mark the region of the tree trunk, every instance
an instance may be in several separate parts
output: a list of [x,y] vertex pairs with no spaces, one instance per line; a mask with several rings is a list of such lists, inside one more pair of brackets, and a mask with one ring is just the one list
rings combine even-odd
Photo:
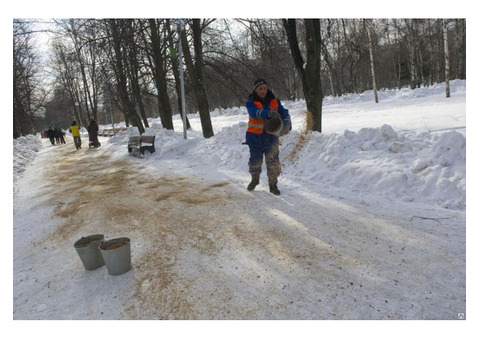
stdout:
[[78,32],[75,23],[75,19],[70,19],[70,29],[71,33],[77,60],[79,64],[80,71],[82,80],[83,94],[87,116],[87,121],[89,122],[91,118],[90,112],[89,103],[92,104],[89,86],[88,87],[88,82],[85,69],[85,64],[84,59],[81,52],[82,45],[78,40]]
[[13,120],[13,138],[17,138],[23,135],[34,134],[33,121],[26,111],[21,100],[21,96],[15,83],[15,78],[14,76],[13,99],[13,113],[14,111]]
[[314,131],[322,132],[322,103],[323,97],[320,74],[321,70],[320,66],[321,50],[320,19],[304,19],[306,32],[306,40],[307,60],[306,65],[301,54],[297,36],[296,23],[296,19],[283,19],[283,22],[294,63],[302,81],[303,90],[308,110],[312,117],[312,123],[311,130]]
[[130,99],[127,86],[127,78],[125,72],[125,68],[123,64],[122,43],[118,26],[116,19],[109,19],[110,27],[112,31],[112,37],[114,46],[115,60],[114,60],[116,72],[117,84],[121,103],[124,109],[124,112],[127,118],[126,120],[131,122],[133,126],[136,126],[139,130],[140,134],[143,134],[145,131],[143,124],[136,111],[134,105]]
[[195,57],[195,63],[194,65],[188,44],[185,30],[182,31],[182,44],[187,70],[190,76],[189,78],[192,83],[195,95],[197,100],[203,133],[204,138],[209,138],[214,135],[210,115],[208,100],[204,86],[203,71],[203,57],[201,39],[201,34],[200,19],[193,19],[192,29],[193,33]]
[[420,62],[420,58],[418,55],[421,51],[418,40],[419,39],[418,24],[418,19],[405,19],[408,34],[407,39],[407,45],[409,57],[410,77],[410,89],[420,88],[421,84],[421,74],[422,72]]
[[450,78],[450,57],[449,52],[448,37],[448,33],[447,20],[443,18],[443,25],[444,45],[444,49],[445,67],[445,71],[446,93],[446,98],[450,98],[450,82],[449,84]]
[[373,47],[371,23],[367,23],[367,31],[369,47],[370,64],[372,80],[372,85],[374,93],[375,101],[375,103],[378,103],[378,98],[376,80],[375,70],[374,55]]
[[461,79],[466,79],[466,24],[464,19],[455,19],[456,25],[455,24],[456,37],[457,38],[453,40],[456,41],[456,45],[455,52],[457,62],[456,63],[457,67],[457,71],[455,77]]
[[138,77],[140,67],[137,55],[137,48],[135,38],[134,26],[133,20],[127,19],[128,23],[127,42],[128,54],[130,75],[133,97],[138,105],[139,110],[145,127],[149,127],[141,94],[139,79],[139,75]]
[[151,35],[152,56],[153,62],[152,68],[153,76],[157,90],[158,107],[162,125],[165,129],[174,130],[172,115],[172,111],[170,101],[167,90],[167,81],[166,72],[163,65],[164,63],[164,57],[163,57],[160,39],[159,28],[156,19],[149,19],[149,23]]

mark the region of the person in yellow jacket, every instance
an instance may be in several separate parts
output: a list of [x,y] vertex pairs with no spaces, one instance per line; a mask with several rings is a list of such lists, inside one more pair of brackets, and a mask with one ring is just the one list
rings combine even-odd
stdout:
[[79,126],[77,125],[76,121],[73,121],[70,127],[69,131],[71,132],[74,139],[74,142],[77,150],[81,148],[81,142]]

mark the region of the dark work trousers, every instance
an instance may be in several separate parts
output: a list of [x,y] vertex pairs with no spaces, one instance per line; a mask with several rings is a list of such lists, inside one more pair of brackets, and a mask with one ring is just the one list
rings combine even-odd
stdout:
[[249,145],[250,150],[249,167],[249,171],[252,175],[259,175],[262,171],[263,158],[265,154],[265,159],[267,170],[267,175],[270,183],[276,183],[277,178],[281,172],[281,165],[279,159],[279,142],[278,138],[271,143],[263,143],[259,144]]

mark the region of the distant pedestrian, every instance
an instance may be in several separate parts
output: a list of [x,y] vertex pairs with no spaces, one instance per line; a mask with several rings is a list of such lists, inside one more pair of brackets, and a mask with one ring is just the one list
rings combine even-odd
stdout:
[[59,129],[60,135],[60,140],[61,144],[66,144],[65,137],[64,139],[65,133],[66,132],[62,129]]
[[98,140],[98,132],[99,128],[97,124],[94,119],[92,119],[88,127],[89,138],[89,142],[90,142],[92,146],[96,148],[100,146],[100,144]]
[[50,140],[52,145],[55,145],[55,133],[53,129],[51,128],[53,127],[49,127],[49,128],[47,132],[47,136]]
[[72,138],[73,137],[76,149],[81,149],[81,142],[79,126],[77,125],[76,121],[73,121],[71,125],[69,130],[72,134]]
[[54,130],[54,134],[56,142],[56,144],[60,144],[61,142],[62,133],[60,129],[61,128],[55,127]]

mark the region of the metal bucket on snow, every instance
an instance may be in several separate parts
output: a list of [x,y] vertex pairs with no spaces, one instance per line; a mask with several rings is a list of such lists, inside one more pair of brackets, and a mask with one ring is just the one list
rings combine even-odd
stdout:
[[101,253],[106,264],[107,270],[110,275],[119,275],[125,273],[131,269],[131,256],[130,239],[126,237],[122,237],[106,241],[101,243],[99,247]]
[[76,250],[86,270],[94,270],[101,267],[105,264],[101,253],[99,249],[99,246],[104,239],[104,235],[100,234],[96,234],[85,237],[83,237],[74,243],[74,247]]

